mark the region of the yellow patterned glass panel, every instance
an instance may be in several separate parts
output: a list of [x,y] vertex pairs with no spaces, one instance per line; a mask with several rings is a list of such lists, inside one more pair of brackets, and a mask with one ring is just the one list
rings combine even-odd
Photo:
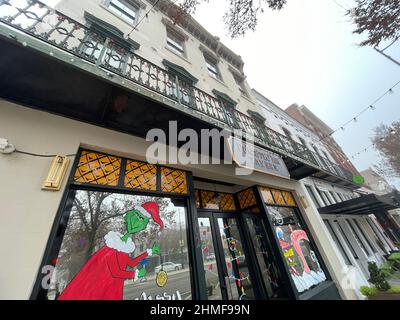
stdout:
[[296,203],[293,196],[291,192],[286,191],[282,191],[282,193],[287,205],[290,206],[296,206]]
[[248,189],[238,193],[238,197],[239,203],[241,209],[244,209],[257,204],[257,202],[254,193],[252,189]]
[[92,184],[113,186],[117,186],[120,175],[121,169],[121,158],[106,155],[99,153],[83,150],[81,154],[79,161],[74,177],[75,182]]
[[269,204],[275,204],[275,202],[271,192],[271,189],[266,187],[262,187],[261,189],[261,193],[265,202]]
[[234,198],[233,194],[216,192],[212,191],[201,190],[201,207],[205,209],[221,210],[226,211],[235,211],[236,209]]
[[138,161],[128,160],[126,166],[125,173],[124,186],[128,188],[140,189],[145,190],[156,191],[157,185],[157,166]]
[[236,209],[234,198],[233,194],[224,193],[220,193],[220,209],[226,211],[235,211]]
[[212,209],[219,210],[219,204],[217,201],[217,193],[212,191],[206,191],[202,190],[201,193],[202,204],[202,208],[207,209]]
[[271,189],[273,195],[275,200],[275,203],[279,205],[286,205],[286,203],[280,190],[275,189]]
[[187,185],[186,172],[179,170],[172,169],[170,168],[162,167],[161,170],[161,191],[164,192],[184,194],[187,194]]

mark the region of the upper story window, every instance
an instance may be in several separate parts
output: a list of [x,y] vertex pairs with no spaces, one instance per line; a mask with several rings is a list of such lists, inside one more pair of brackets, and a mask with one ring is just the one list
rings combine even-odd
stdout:
[[111,11],[121,18],[127,22],[131,24],[136,24],[137,18],[138,18],[139,8],[134,2],[126,0],[107,0],[106,4],[110,11]]
[[299,140],[303,146],[307,146],[306,142],[305,141],[302,137],[298,136]]
[[222,80],[218,66],[218,62],[212,58],[206,55],[204,55],[208,72],[210,76],[218,80]]
[[233,74],[234,79],[238,87],[239,91],[243,96],[248,97],[248,93],[245,86],[244,81],[245,80],[237,75]]
[[175,53],[181,56],[185,56],[185,40],[184,36],[181,35],[175,31],[170,28],[167,27],[167,48],[174,52]]
[[282,126],[282,129],[285,135],[289,138],[293,137],[292,136],[291,132],[285,127]]

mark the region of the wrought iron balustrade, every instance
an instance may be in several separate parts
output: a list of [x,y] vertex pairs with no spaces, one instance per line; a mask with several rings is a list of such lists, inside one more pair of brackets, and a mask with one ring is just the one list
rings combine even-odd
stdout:
[[235,129],[240,129],[256,137],[267,147],[272,146],[283,154],[304,161],[322,169],[334,175],[352,181],[352,174],[345,169],[296,142],[290,138],[267,127],[259,121],[227,105],[222,101],[173,75],[163,68],[141,57],[130,50],[123,47],[117,42],[93,31],[86,26],[76,21],[36,0],[0,0],[0,21],[29,35],[70,53],[111,72],[115,73],[123,77],[172,100]]

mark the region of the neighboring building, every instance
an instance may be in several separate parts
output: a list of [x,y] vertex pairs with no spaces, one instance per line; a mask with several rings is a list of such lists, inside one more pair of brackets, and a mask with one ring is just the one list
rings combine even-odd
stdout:
[[[376,194],[380,195],[384,195],[388,194],[399,191],[390,185],[385,178],[381,176],[375,171],[371,167],[359,173],[364,177],[365,182],[364,184],[366,188]],[[388,229],[393,240],[400,244],[400,209],[388,211],[388,215],[384,215],[388,218],[385,220],[381,219],[381,223]]]
[[[336,244],[339,255],[343,258],[343,262],[348,273],[355,276],[356,287],[368,284],[369,275],[368,268],[368,262],[373,261],[380,265],[385,262],[385,258],[392,250],[396,249],[395,240],[391,235],[390,228],[381,222],[384,211],[380,201],[386,201],[386,199],[370,199],[368,204],[363,205],[364,199],[375,197],[370,190],[363,188],[346,188],[334,182],[329,182],[314,176],[310,176],[301,180],[308,192],[315,208],[320,214],[334,243]],[[329,128],[316,115],[312,114],[310,110],[306,109],[307,119],[312,119],[313,125],[306,126],[301,124],[296,120],[287,115],[289,114],[253,89],[253,93],[263,111],[267,126],[275,130],[280,130],[287,136],[297,140],[303,145],[309,148],[313,145],[317,151],[313,155],[318,158],[321,153],[327,156],[320,161],[334,161],[332,153],[328,151],[326,144],[318,141],[322,134],[314,132],[310,128],[322,127]],[[331,137],[331,145],[337,145]],[[389,192],[381,192],[376,195],[382,195]],[[371,211],[375,205],[378,211]],[[359,211],[352,210],[354,205]],[[383,183],[373,182],[379,186]],[[391,191],[386,187],[382,190]],[[366,185],[369,180],[367,174]],[[302,107],[295,110],[304,110]],[[352,168],[352,163],[348,162]],[[337,148],[342,152],[340,147]]]
[[347,156],[332,136],[333,130],[320,119],[313,114],[308,108],[304,106],[300,106],[296,104],[293,104],[284,111],[296,120],[314,132],[318,137],[319,142],[322,138],[323,143],[327,148],[336,163],[341,164],[345,168],[350,171],[355,175],[359,175],[357,170],[348,158]]
[[[0,1],[0,42],[2,50],[0,88],[0,138],[8,138],[10,145],[1,140],[0,163],[2,213],[0,217],[1,254],[8,259],[0,268],[0,299],[90,299],[94,298],[125,299],[358,299],[358,287],[346,285],[349,279],[346,264],[305,186],[315,180],[324,185],[333,185],[343,197],[353,197],[358,185],[353,182],[353,173],[340,165],[327,149],[311,150],[307,139],[317,140],[311,131],[293,122],[300,132],[289,134],[281,127],[268,126],[270,119],[259,106],[245,79],[242,59],[190,17],[185,15],[174,24],[177,8],[171,1],[118,0],[58,1],[55,10],[36,0]],[[178,162],[174,159],[179,147],[175,130],[192,129],[200,136],[201,130],[224,129],[231,134],[240,128],[257,145],[260,168],[248,175],[236,175],[237,164],[203,164]],[[151,142],[145,139],[154,127],[166,131],[165,144],[153,156],[148,155]],[[210,148],[197,142],[198,152],[182,153],[214,163],[207,151],[216,145],[214,139]],[[373,220],[370,227],[383,244],[381,251],[389,251],[389,245]],[[290,123],[290,117],[282,116],[281,121]],[[382,254],[370,254],[379,260]],[[163,156],[163,161],[149,163]],[[326,198],[315,196],[320,203]]]
[[376,193],[381,195],[389,193],[395,190],[394,189],[390,184],[389,184],[385,178],[381,176],[375,171],[371,168],[366,169],[360,172],[360,173],[364,178],[365,182],[364,183],[365,187],[375,192]]

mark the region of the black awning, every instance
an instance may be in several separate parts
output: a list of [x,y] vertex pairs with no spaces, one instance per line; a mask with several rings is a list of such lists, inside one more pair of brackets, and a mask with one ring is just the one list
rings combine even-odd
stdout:
[[400,193],[396,191],[380,196],[373,194],[364,195],[358,198],[349,200],[339,203],[328,206],[327,207],[319,208],[319,213],[322,214],[349,215],[367,215],[394,209],[400,208]]

